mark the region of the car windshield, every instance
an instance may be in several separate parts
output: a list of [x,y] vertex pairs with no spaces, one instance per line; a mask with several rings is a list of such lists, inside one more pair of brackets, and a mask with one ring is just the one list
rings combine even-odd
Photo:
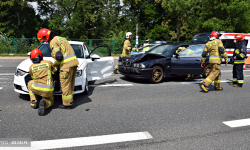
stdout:
[[[39,48],[42,52],[44,57],[52,57],[51,54],[51,50],[49,44],[42,44]],[[82,52],[82,45],[74,44],[70,44],[75,52],[75,53],[78,59],[79,58],[83,58],[84,54]]]
[[210,34],[201,34],[203,35],[198,35],[193,38],[192,43],[206,43],[210,40],[209,39]]
[[167,55],[171,54],[173,48],[177,46],[175,45],[160,45],[158,46],[157,46],[153,48],[149,51],[146,53],[152,54]]

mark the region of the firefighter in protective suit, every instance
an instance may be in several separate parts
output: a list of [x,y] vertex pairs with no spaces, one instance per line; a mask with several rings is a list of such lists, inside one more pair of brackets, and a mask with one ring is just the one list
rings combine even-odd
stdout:
[[37,95],[41,96],[42,98],[40,101],[39,105],[38,114],[40,116],[44,115],[45,109],[49,108],[49,107],[53,106],[54,102],[53,92],[54,90],[52,73],[53,75],[57,70],[56,66],[55,68],[53,64],[51,61],[49,61],[43,60],[43,56],[42,52],[38,49],[33,49],[30,54],[30,58],[33,63],[30,67],[29,69],[31,76],[33,80],[29,81],[28,83],[28,87],[31,103],[31,107],[35,109],[38,107]]
[[209,75],[203,82],[200,87],[204,92],[208,92],[207,88],[214,80],[214,84],[215,90],[223,90],[223,89],[220,84],[220,76],[221,74],[220,69],[220,65],[222,61],[222,56],[225,60],[227,66],[227,55],[223,46],[223,44],[221,40],[219,40],[219,33],[215,31],[212,31],[210,35],[210,41],[206,44],[202,54],[202,62],[201,67],[204,68],[205,66],[206,55],[209,54],[209,64],[211,68],[210,74]]
[[[122,54],[120,57],[125,57],[131,54],[131,51],[137,51],[137,52],[139,51],[135,48],[133,48],[131,43],[132,41],[132,34],[131,32],[127,32],[126,35],[126,39],[124,43]],[[114,69],[114,73],[117,74],[118,74],[118,64],[117,64]]]
[[39,30],[37,34],[37,37],[40,42],[44,41],[49,42],[52,51],[51,56],[55,59],[55,63],[54,64],[60,68],[60,72],[59,73],[62,92],[62,105],[59,105],[59,108],[64,109],[70,109],[73,104],[74,89],[75,83],[75,78],[77,70],[77,66],[79,65],[77,58],[73,49],[67,40],[63,37],[57,36],[55,32],[51,32],[50,30],[44,28],[40,30]]
[[144,49],[143,47],[143,52],[145,52],[149,50],[151,48],[147,47],[145,47],[145,46],[149,45],[150,40],[148,38],[143,45]]
[[235,87],[242,87],[243,85],[244,76],[243,73],[243,66],[245,62],[245,59],[247,55],[246,44],[244,40],[244,35],[240,34],[236,34],[238,35],[235,35],[235,42],[236,46],[235,50],[233,54],[234,61],[233,72],[233,83],[230,83],[230,85],[233,85]]

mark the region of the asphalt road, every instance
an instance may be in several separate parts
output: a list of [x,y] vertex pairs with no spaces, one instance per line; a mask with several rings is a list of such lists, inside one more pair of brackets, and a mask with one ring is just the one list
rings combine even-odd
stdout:
[[233,128],[226,125],[222,122],[250,118],[250,102],[249,98],[250,80],[250,68],[244,71],[245,79],[243,88],[235,88],[225,83],[232,79],[232,65],[226,66],[222,65],[222,82],[223,91],[215,91],[212,85],[208,94],[201,92],[197,83],[203,79],[196,79],[192,82],[186,81],[180,78],[171,78],[165,79],[161,84],[152,84],[144,80],[140,80],[128,79],[119,74],[105,80],[96,81],[95,85],[117,84],[132,85],[130,86],[102,86],[90,88],[89,95],[75,95],[74,106],[72,110],[64,110],[58,109],[58,105],[62,103],[60,96],[55,96],[55,105],[47,111],[46,115],[41,117],[37,115],[37,110],[30,108],[29,96],[20,95],[14,92],[12,84],[13,82],[13,75],[3,75],[3,73],[14,73],[17,65],[21,62],[15,61],[0,61],[0,134],[0,138],[30,138],[35,141],[89,137],[128,133],[147,132],[152,138],[141,140],[94,145],[63,148],[58,149],[95,149],[110,150],[114,149],[129,150],[177,150],[185,150],[193,149],[197,150],[218,149],[222,150],[249,149],[250,145],[249,140],[250,130],[250,126]]

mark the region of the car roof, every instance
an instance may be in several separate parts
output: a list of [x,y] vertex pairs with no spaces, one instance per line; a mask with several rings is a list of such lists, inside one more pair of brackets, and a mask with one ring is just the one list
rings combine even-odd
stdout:
[[[76,41],[67,41],[71,44],[77,44],[82,45],[82,43],[85,44],[84,42]],[[50,44],[46,42],[47,43],[42,43],[45,44]]]

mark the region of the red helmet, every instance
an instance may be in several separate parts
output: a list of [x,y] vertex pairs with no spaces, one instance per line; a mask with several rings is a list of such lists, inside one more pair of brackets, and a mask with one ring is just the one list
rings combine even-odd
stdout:
[[238,41],[243,41],[245,36],[242,34],[236,34],[235,37],[237,40]]
[[49,29],[43,28],[44,29],[40,29],[37,34],[37,37],[40,42],[44,41],[48,42],[49,41],[49,37],[51,32]]
[[219,37],[219,33],[215,31],[211,32],[211,33],[209,38],[214,37],[218,39]]
[[41,57],[42,59],[43,55],[42,52],[38,49],[36,48],[32,50],[30,54],[30,59],[33,60],[35,58]]

